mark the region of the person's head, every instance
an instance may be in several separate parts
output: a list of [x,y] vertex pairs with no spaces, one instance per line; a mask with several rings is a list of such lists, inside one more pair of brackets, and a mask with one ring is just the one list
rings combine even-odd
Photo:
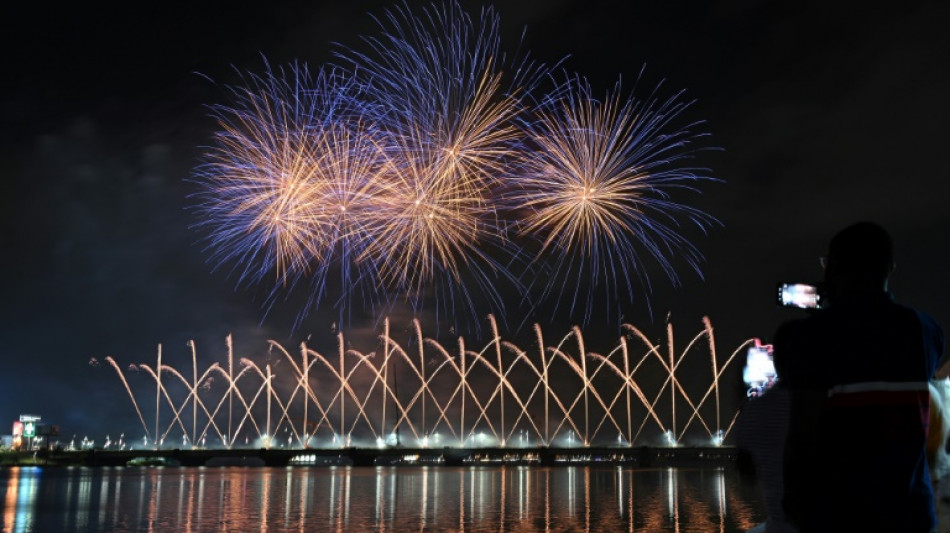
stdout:
[[883,227],[872,222],[858,222],[838,232],[830,241],[825,262],[825,282],[832,295],[837,293],[855,291],[877,291],[886,290],[888,278],[894,267],[893,249],[891,237]]

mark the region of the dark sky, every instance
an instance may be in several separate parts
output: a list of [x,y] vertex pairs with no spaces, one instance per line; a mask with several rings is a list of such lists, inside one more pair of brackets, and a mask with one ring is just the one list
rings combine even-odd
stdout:
[[[299,59],[317,67],[331,58],[335,43],[358,45],[358,36],[376,30],[369,13],[380,14],[389,2],[192,3],[183,8],[156,4],[147,11],[95,8],[91,4],[5,8],[2,25],[3,82],[0,86],[0,251],[0,435],[20,413],[36,413],[68,432],[95,435],[135,427],[134,415],[112,369],[90,365],[91,358],[154,364],[157,344],[180,370],[191,366],[186,340],[195,339],[202,358],[220,361],[229,332],[243,356],[263,352],[268,338],[293,347],[309,335],[317,342],[335,342],[330,314],[315,313],[298,332],[290,329],[294,310],[277,310],[263,320],[256,296],[209,268],[185,207],[193,186],[186,182],[216,127],[205,106],[223,101],[222,83],[235,82],[235,71],[261,71],[263,54],[274,65]],[[950,111],[950,3],[913,1],[872,9],[864,2],[697,2],[531,0],[499,3],[504,48],[515,47],[524,30],[523,46],[538,60],[552,63],[566,57],[563,67],[587,76],[597,91],[606,91],[619,77],[633,81],[644,65],[649,83],[659,80],[697,100],[688,116],[704,120],[712,143],[724,150],[702,156],[722,184],[710,184],[690,202],[718,218],[723,225],[692,239],[706,257],[703,279],[684,270],[681,288],[656,279],[651,311],[631,308],[624,320],[662,338],[667,317],[685,340],[700,332],[702,316],[710,316],[722,356],[752,336],[768,339],[778,324],[798,313],[774,306],[775,282],[817,279],[824,246],[836,229],[867,218],[884,224],[895,237],[898,266],[890,285],[897,299],[930,311],[941,324],[950,324],[950,218],[947,161]],[[570,317],[562,324],[541,324],[552,339],[568,332]],[[605,350],[615,345],[612,338],[587,341]],[[462,6],[474,10],[483,4],[465,1]],[[349,335],[359,345],[358,325]]]

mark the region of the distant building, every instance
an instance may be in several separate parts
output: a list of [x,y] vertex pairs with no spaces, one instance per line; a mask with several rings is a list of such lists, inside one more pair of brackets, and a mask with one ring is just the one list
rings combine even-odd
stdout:
[[24,449],[22,448],[32,449],[38,434],[38,429],[40,425],[41,417],[37,415],[24,414],[19,416],[19,420],[13,423],[13,429],[11,439],[11,448],[18,449]]

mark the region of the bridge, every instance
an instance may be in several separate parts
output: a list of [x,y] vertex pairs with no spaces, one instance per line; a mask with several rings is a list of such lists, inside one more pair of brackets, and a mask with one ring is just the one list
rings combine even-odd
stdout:
[[109,450],[95,449],[69,451],[55,450],[37,452],[36,460],[51,465],[71,465],[97,467],[113,467],[134,465],[227,466],[263,466],[276,467],[299,466],[385,466],[418,465],[448,466],[513,465],[558,466],[604,464],[644,467],[689,466],[719,466],[735,462],[737,452],[732,446],[706,447],[642,447],[602,447],[568,448],[546,447],[514,448],[416,448],[397,447],[375,448],[247,448],[215,449],[210,448]]

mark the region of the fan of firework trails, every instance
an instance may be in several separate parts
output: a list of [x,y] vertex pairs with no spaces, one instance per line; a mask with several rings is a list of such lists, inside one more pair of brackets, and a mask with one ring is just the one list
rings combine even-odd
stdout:
[[595,300],[608,302],[608,313],[639,295],[649,305],[649,266],[658,267],[673,284],[679,283],[673,261],[683,261],[699,274],[700,253],[680,229],[691,222],[704,230],[717,221],[702,211],[676,201],[670,193],[712,180],[707,171],[686,164],[703,146],[697,122],[678,125],[690,104],[678,93],[662,98],[658,87],[645,99],[626,94],[619,82],[601,98],[581,75],[553,75],[554,67],[506,56],[501,47],[498,15],[490,8],[473,18],[454,2],[413,13],[405,4],[377,19],[378,34],[362,37],[363,50],[342,48],[339,64],[312,70],[302,63],[241,75],[242,85],[228,87],[230,103],[210,107],[220,127],[194,176],[199,186],[194,207],[214,266],[230,270],[240,285],[267,287],[267,310],[288,294],[309,291],[297,324],[323,302],[332,304],[343,321],[355,306],[381,317],[396,304],[433,308],[438,316],[452,320],[487,312],[503,316],[507,301],[552,312],[566,309],[572,320],[588,323]]

